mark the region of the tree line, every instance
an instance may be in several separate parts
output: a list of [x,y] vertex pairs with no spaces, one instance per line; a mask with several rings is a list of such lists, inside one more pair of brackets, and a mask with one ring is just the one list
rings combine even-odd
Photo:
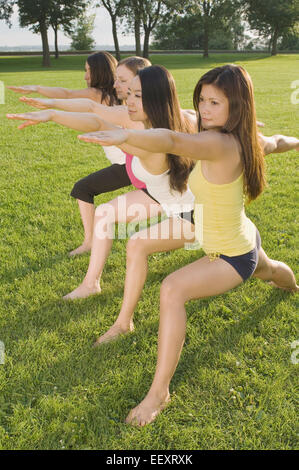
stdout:
[[[154,36],[154,43],[155,48],[178,49],[203,49],[204,57],[208,57],[210,47],[239,49],[246,36],[246,24],[261,37],[268,40],[272,55],[276,54],[279,39],[298,44],[299,0],[134,0],[0,0],[0,19],[6,20],[9,25],[14,5],[18,7],[20,27],[30,27],[33,32],[41,35],[43,54],[43,66],[50,66],[50,57],[48,39],[48,29],[52,28],[55,35],[55,51],[58,58],[58,33],[60,29],[77,40],[77,45],[87,44],[87,49],[92,48],[94,41],[87,35],[92,31],[93,18],[87,18],[86,13],[89,7],[104,7],[110,15],[116,58],[120,60],[119,32],[134,32],[136,55],[148,57],[149,53],[150,37]],[[80,41],[84,35],[88,42]],[[143,35],[143,44],[140,43]]]

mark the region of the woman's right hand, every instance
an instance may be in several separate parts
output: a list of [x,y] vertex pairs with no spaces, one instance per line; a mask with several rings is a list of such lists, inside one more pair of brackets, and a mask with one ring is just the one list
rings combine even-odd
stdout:
[[31,106],[35,107],[39,109],[45,109],[52,108],[54,105],[54,99],[50,99],[34,98],[22,96],[19,100]]
[[126,129],[119,128],[114,130],[100,131],[92,132],[77,136],[79,140],[86,141],[84,142],[94,143],[105,146],[120,145],[126,142],[127,136],[128,138],[128,133]]
[[23,86],[7,86],[7,88],[17,93],[21,93],[25,94],[30,93],[37,92],[37,85],[25,85]]
[[18,125],[18,129],[22,129],[29,126],[38,124],[41,122],[47,122],[51,120],[53,116],[54,110],[46,110],[44,111],[35,112],[31,112],[20,114],[8,114],[5,116],[9,119],[21,120],[25,120],[25,122],[19,126]]

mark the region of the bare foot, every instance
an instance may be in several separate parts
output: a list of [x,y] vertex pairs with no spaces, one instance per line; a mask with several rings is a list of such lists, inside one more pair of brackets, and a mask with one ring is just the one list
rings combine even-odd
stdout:
[[81,254],[89,252],[91,249],[91,243],[89,242],[83,242],[83,244],[77,248],[68,253],[71,258],[72,256],[81,255]]
[[269,282],[268,283],[268,284],[276,288],[278,288],[288,292],[293,293],[299,292],[299,287],[297,284],[296,287],[292,288],[288,288],[280,286],[272,281],[271,281]]
[[104,334],[99,337],[96,341],[93,346],[96,347],[103,343],[106,343],[111,341],[117,338],[118,336],[126,334],[130,332],[134,331],[134,326],[132,322],[131,322],[129,326],[130,327],[124,327],[116,323]]
[[170,401],[170,396],[168,392],[163,398],[155,396],[151,396],[148,394],[142,402],[138,406],[131,410],[129,414],[126,419],[126,423],[131,424],[137,426],[144,426],[154,421],[158,415],[166,406]]
[[101,291],[100,285],[96,282],[92,287],[83,283],[81,285],[70,293],[63,297],[64,300],[73,300],[79,298],[85,298],[91,295],[94,295],[100,293]]

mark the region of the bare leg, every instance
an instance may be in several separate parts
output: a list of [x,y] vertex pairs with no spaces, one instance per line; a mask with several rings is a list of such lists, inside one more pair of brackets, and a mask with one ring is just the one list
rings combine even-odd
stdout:
[[[127,243],[127,264],[123,303],[118,318],[109,330],[103,335],[98,338],[95,345],[109,341],[122,334],[133,331],[134,327],[133,322],[133,314],[142,292],[147,275],[148,265],[148,256],[153,253],[158,252],[175,250],[183,247],[185,242],[190,242],[193,236],[194,230],[194,226],[190,222],[176,218],[167,219],[151,228],[136,233]],[[162,238],[167,234],[168,239]]]
[[259,278],[263,280],[268,281],[274,286],[294,293],[299,291],[299,286],[297,285],[295,277],[293,272],[289,266],[282,262],[270,259],[266,254],[262,248],[260,248],[259,253],[259,259],[258,264],[253,276]]
[[80,286],[63,298],[67,300],[72,300],[76,298],[84,298],[101,291],[99,281],[106,261],[110,252],[113,243],[115,222],[129,222],[133,219],[136,220],[146,220],[148,217],[158,215],[162,210],[161,206],[139,189],[118,197],[109,202],[98,207],[95,212],[93,236],[90,260],[88,269],[84,279]]
[[153,421],[170,400],[169,387],[170,381],[175,371],[185,339],[186,319],[185,302],[191,299],[202,298],[223,293],[235,287],[241,283],[242,279],[230,264],[221,259],[210,262],[208,257],[204,257],[170,275],[162,282],[160,298],[160,320],[158,342],[158,356],[156,370],[153,382],[148,393],[143,401],[129,413],[126,422],[142,426]]
[[71,256],[79,255],[84,253],[90,251],[92,243],[93,230],[94,220],[95,209],[93,204],[77,199],[81,216],[82,221],[84,230],[84,240],[81,246],[71,251],[69,254]]

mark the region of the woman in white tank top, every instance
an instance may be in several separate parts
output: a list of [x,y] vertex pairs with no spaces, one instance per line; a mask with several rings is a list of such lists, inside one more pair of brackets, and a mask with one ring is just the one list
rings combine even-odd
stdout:
[[[132,161],[132,171],[137,179],[144,178],[148,189],[132,191],[116,198],[108,203],[100,205],[96,210],[90,261],[87,273],[81,285],[63,298],[68,299],[83,298],[101,291],[99,281],[113,242],[114,234],[114,222],[128,222],[147,219],[164,213],[172,218],[172,225],[165,241],[165,250],[170,250],[184,246],[185,242],[190,240],[190,232],[187,238],[181,235],[181,227],[187,225],[192,233],[191,214],[194,199],[186,182],[193,165],[190,160],[176,157],[171,158],[164,154],[153,154],[136,149],[130,146],[125,145],[120,147],[123,151],[135,156]],[[127,102],[129,115],[132,121],[142,121],[146,127],[164,127],[180,131],[191,132],[196,132],[196,120],[194,115],[188,115],[188,120],[184,118],[180,108],[173,78],[164,67],[152,66],[139,71],[137,76],[132,81]],[[108,129],[116,129],[113,125],[103,122],[102,127]],[[189,221],[181,219],[182,213],[188,213]]]
[[104,146],[102,147],[107,159],[112,163],[110,164],[121,164],[119,165],[125,164],[125,156],[124,152],[115,146],[107,147]]
[[169,170],[167,170],[161,174],[156,175],[147,171],[142,164],[142,162],[138,157],[134,156],[132,160],[131,166],[134,176],[145,183],[148,194],[161,205],[168,217],[175,216],[185,212],[192,212],[194,205],[194,196],[189,187],[182,193],[177,190],[171,189],[170,184]]

